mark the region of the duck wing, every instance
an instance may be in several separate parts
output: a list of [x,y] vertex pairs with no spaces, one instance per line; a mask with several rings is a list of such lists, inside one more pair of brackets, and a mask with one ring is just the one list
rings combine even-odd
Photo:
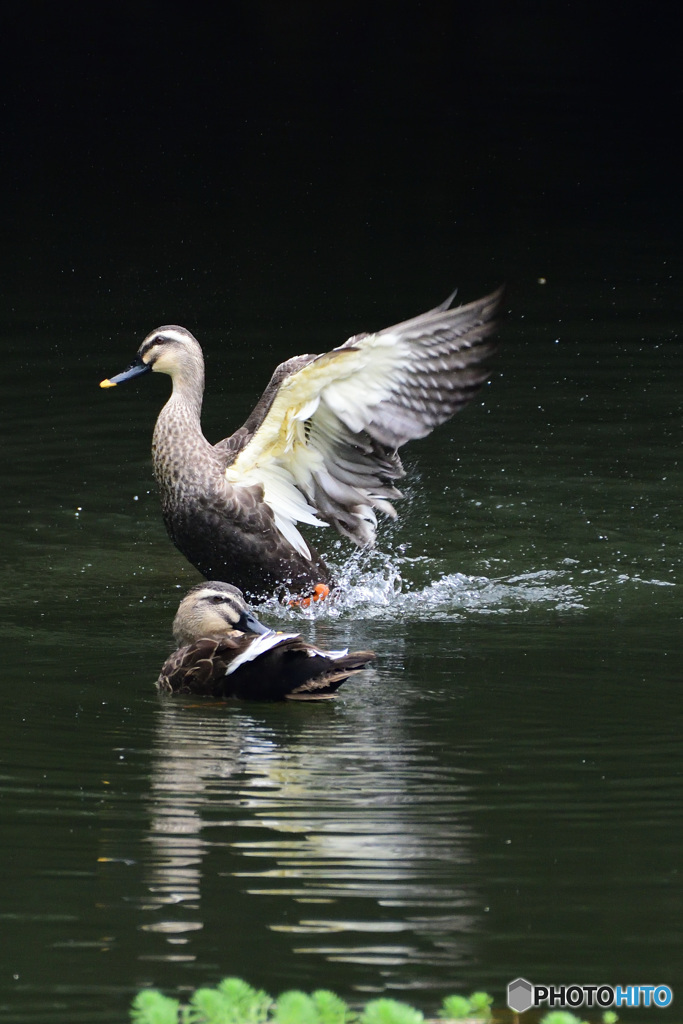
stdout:
[[368,663],[375,660],[374,652],[366,651],[348,653],[348,650],[324,651],[308,643],[298,634],[285,634],[272,632],[251,639],[249,644],[231,661],[225,673],[223,695],[255,700],[309,700],[330,699],[345,680],[363,670]]
[[209,638],[202,638],[177,650],[167,659],[162,668],[156,684],[158,691],[168,693],[190,693],[198,695],[216,695],[217,687],[222,686],[228,665],[248,644],[248,639],[239,635],[235,637]]
[[224,698],[231,697],[255,700],[309,700],[330,698],[348,677],[361,671],[375,656],[373,652],[323,651],[309,644],[298,634],[277,633],[271,630],[267,634],[228,636],[216,639],[202,638],[177,650],[166,661],[157,680],[157,687],[160,692]]
[[239,454],[249,442],[262,423],[269,411],[282,381],[287,377],[295,373],[309,363],[319,357],[315,353],[293,357],[278,365],[273,374],[262,396],[244,424],[230,436],[217,443],[214,448],[226,454],[229,465],[233,462]]
[[451,309],[453,296],[431,311],[378,332],[350,337],[344,344],[323,355],[297,357],[279,366],[250,419],[234,437],[238,451],[224,473],[229,484],[262,487],[263,499],[273,512],[276,526],[289,543],[306,558],[311,554],[296,524],[331,525],[360,546],[373,545],[376,531],[375,508],[395,518],[391,499],[402,497],[393,482],[405,474],[396,450],[409,440],[425,436],[466,404],[489,376],[483,364],[495,347],[489,340],[502,290],[482,299]]

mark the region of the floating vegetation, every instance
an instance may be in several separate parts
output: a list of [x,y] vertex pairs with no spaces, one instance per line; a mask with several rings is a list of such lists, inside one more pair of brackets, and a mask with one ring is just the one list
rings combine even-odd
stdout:
[[[239,978],[225,978],[216,988],[197,988],[187,1004],[151,989],[141,991],[136,997],[131,1008],[130,1020],[135,1024],[421,1024],[425,1019],[422,1012],[405,1003],[389,998],[373,999],[360,1011],[353,1010],[336,994],[327,990],[318,990],[309,995],[299,990],[287,991],[274,1000],[265,991],[255,989]],[[454,1021],[472,1020],[480,1022],[490,1020],[492,998],[483,992],[475,992],[468,998],[456,995],[445,998],[438,1014],[439,1024]]]
[[[298,990],[289,990],[274,999],[263,990],[256,990],[240,978],[228,977],[213,988],[204,987],[196,990],[186,1005],[151,988],[140,991],[132,1004],[130,1018],[132,1024],[446,1024],[470,1022],[477,1024],[491,1021],[493,998],[484,992],[474,992],[468,997],[453,995],[445,997],[436,1018],[426,1019],[422,1012],[403,1002],[388,998],[370,1000],[361,1010],[354,1010],[336,994],[327,990],[316,990],[310,995]],[[588,1024],[570,1012],[557,1010],[549,1012],[540,1020],[540,1024]],[[602,1024],[617,1024],[618,1016],[612,1011],[605,1011],[601,1018]]]
[[[569,1011],[555,1010],[545,1015],[541,1020],[539,1024],[588,1024]],[[602,1024],[615,1024],[618,1020],[618,1016],[614,1011],[608,1010],[603,1013],[601,1018]]]

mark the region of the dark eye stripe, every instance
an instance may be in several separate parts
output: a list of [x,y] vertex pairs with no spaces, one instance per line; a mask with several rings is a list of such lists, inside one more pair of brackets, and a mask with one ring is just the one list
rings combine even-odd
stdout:
[[159,343],[159,339],[155,339],[150,341],[145,344],[139,349],[139,354],[142,359],[151,349],[158,347]]
[[225,604],[230,606],[239,614],[241,610],[240,604],[235,599],[234,595],[213,591],[208,591],[202,595],[202,600],[206,601],[213,604]]

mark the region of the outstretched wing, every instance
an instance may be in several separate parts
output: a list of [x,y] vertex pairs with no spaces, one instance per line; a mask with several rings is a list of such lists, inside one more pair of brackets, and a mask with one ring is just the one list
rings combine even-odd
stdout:
[[425,436],[469,401],[489,375],[483,364],[494,348],[488,339],[494,328],[493,318],[501,296],[500,290],[476,302],[449,309],[453,296],[436,309],[377,333],[354,336],[338,348],[317,357],[298,357],[303,363],[293,360],[293,372],[282,373],[275,391],[264,394],[260,425],[250,418],[254,433],[226,470],[226,479],[236,485],[260,485],[281,534],[307,558],[309,550],[296,525],[298,521],[319,526],[330,523],[360,546],[374,544],[376,526],[375,508],[395,517],[390,500],[402,496],[392,483],[404,474],[396,449],[411,439]]

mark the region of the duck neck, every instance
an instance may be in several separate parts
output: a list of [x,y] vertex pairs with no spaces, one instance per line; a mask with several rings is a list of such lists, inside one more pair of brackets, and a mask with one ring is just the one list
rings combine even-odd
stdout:
[[201,414],[205,382],[205,378],[203,362],[196,361],[183,366],[181,372],[174,374],[172,381],[173,385],[172,394],[167,406],[174,402],[177,408],[184,410],[186,417],[192,420],[197,430],[201,433]]
[[192,373],[174,376],[172,394],[158,416],[154,432],[152,449],[155,473],[163,494],[168,495],[187,484],[193,479],[214,449],[202,434],[201,416],[204,376],[203,367],[195,367]]

